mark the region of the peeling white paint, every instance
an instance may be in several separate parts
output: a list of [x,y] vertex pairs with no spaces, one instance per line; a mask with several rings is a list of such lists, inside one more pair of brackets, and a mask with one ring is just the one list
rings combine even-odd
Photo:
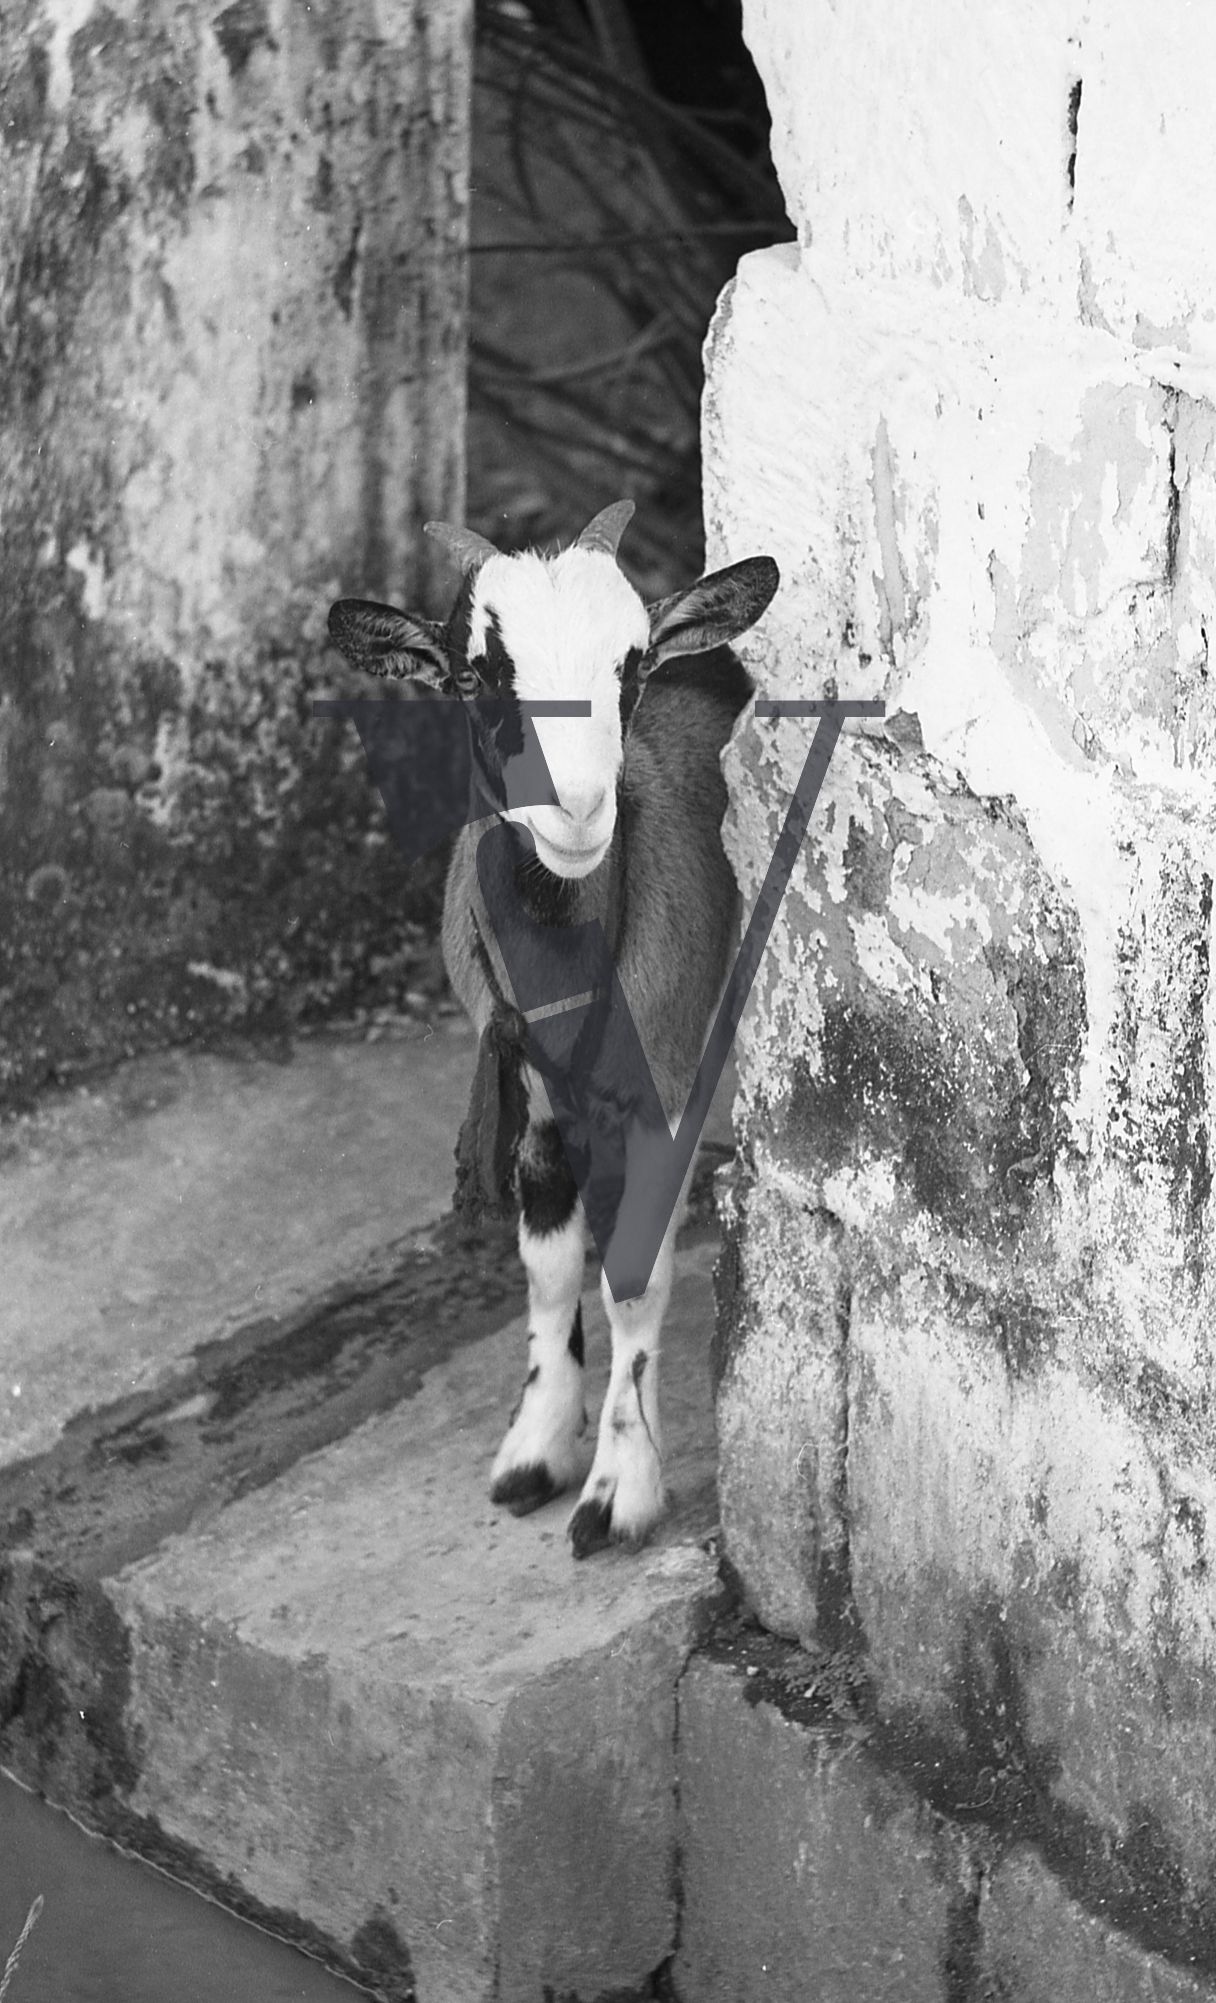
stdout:
[[88,617],[95,620],[102,617],[106,608],[108,595],[106,566],[102,555],[92,552],[86,542],[80,541],[67,551],[64,560],[67,566],[79,574],[83,582],[83,606]]
[[935,893],[921,884],[912,888],[895,879],[888,905],[889,917],[894,926],[930,941],[940,949],[943,963],[949,964],[954,958],[960,934],[972,928],[984,942],[991,942],[993,935],[989,912],[973,888],[968,888],[950,896]]
[[56,0],[56,4],[47,10],[50,33],[47,49],[49,61],[48,86],[48,102],[56,113],[64,113],[72,97],[72,80],[70,60],[70,46],[73,38],[95,13],[96,0]]
[[893,995],[929,994],[927,972],[900,951],[886,922],[874,913],[867,912],[857,916],[850,915],[848,921],[854,944],[858,966],[864,977],[877,988]]
[[824,1199],[830,1209],[846,1228],[863,1233],[874,1216],[883,1214],[894,1206],[897,1188],[894,1162],[873,1158],[861,1168],[845,1170],[825,1178],[823,1186]]

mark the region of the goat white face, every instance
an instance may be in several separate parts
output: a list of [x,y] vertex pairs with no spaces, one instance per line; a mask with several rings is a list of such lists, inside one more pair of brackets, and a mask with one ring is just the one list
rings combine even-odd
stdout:
[[595,869],[608,851],[616,820],[617,782],[623,758],[622,693],[624,679],[636,674],[650,642],[650,623],[645,605],[609,553],[575,546],[548,560],[532,553],[490,557],[476,574],[469,609],[466,661],[488,695],[512,695],[523,703],[556,699],[588,702],[589,716],[535,717],[533,722],[556,795],[556,804],[508,808],[503,815],[531,833],[539,860],[555,875],[578,879]]
[[[556,876],[583,878],[599,867],[612,843],[626,726],[645,680],[668,657],[698,654],[730,642],[762,616],[778,585],[777,566],[766,556],[741,561],[648,608],[616,564],[616,547],[634,507],[621,501],[598,514],[574,545],[551,558],[532,552],[504,555],[477,534],[442,524],[427,524],[460,562],[466,578],[445,626],[370,601],[342,600],[330,610],[331,638],[352,663],[377,675],[420,680],[442,692],[512,703],[563,701],[589,705],[589,714],[531,718],[557,799],[547,805],[501,806],[496,810],[531,835],[539,861]],[[511,797],[511,757],[523,757],[523,731],[497,726],[497,741],[482,741],[481,763],[500,802]]]

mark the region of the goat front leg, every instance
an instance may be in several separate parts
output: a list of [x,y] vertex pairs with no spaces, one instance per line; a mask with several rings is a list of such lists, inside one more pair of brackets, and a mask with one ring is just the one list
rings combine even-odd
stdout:
[[[575,1185],[555,1122],[547,1118],[530,1125],[521,1148],[519,1172],[521,1207],[519,1246],[528,1281],[528,1366],[523,1389],[491,1471],[491,1499],[521,1516],[539,1508],[573,1482],[577,1469],[577,1443],[588,1426],[584,1400],[584,1341],[580,1301],[585,1267],[585,1228]],[[535,1106],[539,1088],[533,1082],[531,1101]]]
[[617,1304],[604,1276],[600,1289],[612,1336],[611,1376],[600,1419],[594,1462],[568,1527],[575,1557],[580,1559],[614,1541],[641,1544],[660,1519],[666,1506],[662,1478],[658,1385],[660,1332],[672,1287],[675,1240],[682,1202],[670,1221],[644,1294]]

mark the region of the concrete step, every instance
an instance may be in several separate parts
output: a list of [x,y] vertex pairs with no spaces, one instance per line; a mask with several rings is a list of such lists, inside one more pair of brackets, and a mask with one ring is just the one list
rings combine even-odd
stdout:
[[[0,1177],[7,1278],[0,1310],[0,1760],[84,1821],[397,1999],[516,1998],[638,1990],[675,1947],[675,1684],[715,1593],[713,1449],[708,1350],[713,1317],[705,1178],[680,1262],[663,1359],[667,1465],[678,1506],[649,1550],[574,1563],[563,1531],[573,1497],[520,1521],[488,1504],[487,1473],[524,1369],[523,1287],[510,1226],[468,1235],[446,1214],[474,1044],[455,1020],[366,1043],[323,1039],[278,1064],[253,1055],[147,1058],[4,1129]],[[608,1341],[597,1288],[585,1305],[592,1411],[606,1381]]]
[[0,1463],[39,1452],[53,1443],[74,1414],[156,1386],[206,1340],[221,1339],[253,1321],[289,1314],[337,1285],[381,1269],[407,1235],[446,1211],[454,1180],[453,1150],[474,1057],[473,1034],[458,1017],[438,1017],[433,1025],[403,1019],[376,1041],[328,1036],[298,1043],[286,1062],[255,1054],[164,1053],[127,1064],[96,1085],[46,1098],[33,1115],[0,1123]]
[[[116,1533],[115,1482],[106,1490],[107,1533],[90,1539],[67,1497],[55,1518],[55,1457],[42,1466],[24,1541],[9,1552],[0,1611],[1,1756],[21,1777],[108,1833],[397,1998],[449,2003],[637,1990],[675,1947],[675,1700],[678,1677],[715,1597],[713,1448],[708,1366],[713,1244],[683,1251],[664,1352],[667,1467],[678,1505],[651,1548],[574,1563],[563,1531],[572,1498],[518,1520],[488,1504],[486,1476],[524,1365],[524,1320],[453,1347],[385,1410],[246,1493],[227,1432],[257,1436],[266,1422],[255,1388],[243,1409],[207,1419],[204,1390],[123,1431],[142,1501]],[[593,1400],[606,1384],[607,1336],[596,1287],[584,1299]],[[166,1535],[157,1481],[193,1498],[187,1525]],[[147,1525],[148,1552],[111,1571],[108,1546],[131,1548],[135,1522]],[[214,1483],[184,1480],[208,1445],[215,1446]],[[85,1461],[115,1441],[114,1428],[94,1434]],[[178,1428],[200,1437],[179,1455]]]

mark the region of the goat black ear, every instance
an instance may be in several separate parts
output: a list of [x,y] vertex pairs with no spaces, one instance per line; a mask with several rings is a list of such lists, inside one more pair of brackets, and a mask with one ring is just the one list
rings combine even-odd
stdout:
[[351,665],[379,677],[415,680],[442,692],[451,688],[449,663],[441,625],[372,601],[349,599],[334,603],[327,618],[330,639]]
[[645,666],[648,671],[666,659],[703,652],[729,642],[754,625],[767,608],[779,587],[780,575],[776,562],[766,556],[746,559],[705,577],[685,590],[650,606],[650,644]]

